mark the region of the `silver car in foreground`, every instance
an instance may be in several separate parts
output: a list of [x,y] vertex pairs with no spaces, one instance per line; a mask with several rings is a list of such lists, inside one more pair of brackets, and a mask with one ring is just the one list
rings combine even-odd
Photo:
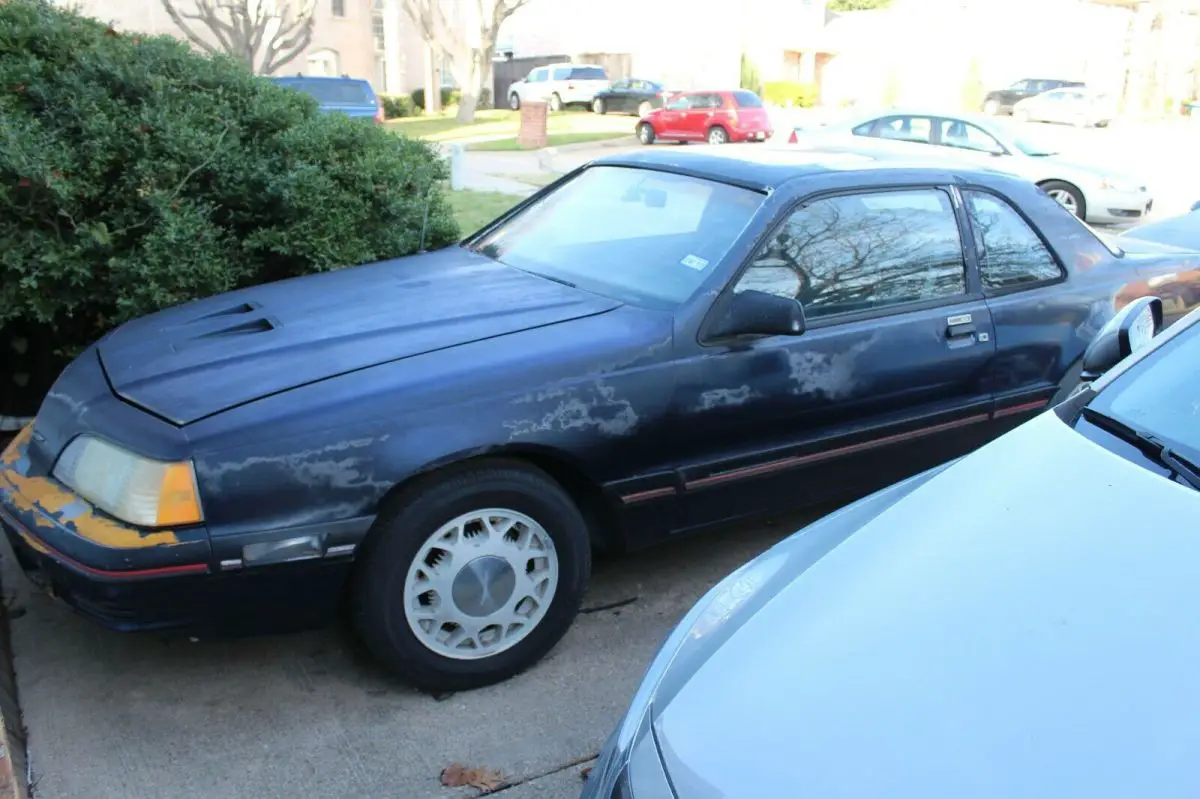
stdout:
[[1159,300],[1145,297],[1128,305],[1090,347],[1082,389],[1060,405],[956,462],[936,468],[851,504],[789,537],[718,584],[697,603],[667,639],[586,783],[584,799],[691,799],[787,797],[955,799],[1193,797],[1200,795],[1200,679],[1200,492],[1200,316],[1197,310],[1152,339],[1162,320]]
[[873,114],[856,116],[817,128],[798,128],[789,140],[792,145],[826,150],[887,151],[922,157],[935,154],[1019,175],[1037,184],[1067,209],[1089,223],[1106,224],[1136,222],[1150,213],[1154,200],[1145,181],[1104,165],[1075,160],[1059,152],[1056,145],[1022,125],[982,115],[902,110],[890,110]]

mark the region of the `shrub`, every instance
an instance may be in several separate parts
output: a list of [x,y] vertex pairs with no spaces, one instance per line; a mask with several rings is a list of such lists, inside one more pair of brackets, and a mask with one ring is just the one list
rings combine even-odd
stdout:
[[102,23],[55,8],[44,0],[8,0],[0,8],[0,212],[0,414],[30,415],[65,361],[117,323],[194,298],[272,280],[415,253],[428,197],[427,246],[452,243],[459,234],[441,186],[449,170],[430,145],[339,114],[319,114],[314,99],[254,76],[229,57],[204,58],[174,38],[121,35]]
[[[457,104],[461,92],[456,89],[443,88],[441,91],[441,104],[443,108]],[[415,107],[421,109],[422,111],[426,110],[425,103],[425,93],[424,88],[418,88],[411,93],[412,100]]]
[[762,95],[762,88],[761,81],[757,67],[753,61],[749,56],[743,53],[740,60],[739,88],[746,89]]
[[382,95],[380,98],[383,106],[385,118],[390,119],[410,117],[416,115],[417,111],[411,97],[404,95]]
[[791,105],[795,107],[807,108],[812,107],[816,104],[818,97],[818,88],[815,84],[790,81],[774,81],[763,83],[763,100],[774,105],[784,106]]
[[493,108],[493,103],[492,90],[487,87],[483,87],[480,91],[478,99],[475,107],[480,110],[484,110]]

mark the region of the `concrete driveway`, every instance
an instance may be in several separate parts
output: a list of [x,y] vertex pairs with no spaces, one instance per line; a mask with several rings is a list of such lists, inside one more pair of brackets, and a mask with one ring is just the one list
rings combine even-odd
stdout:
[[497,769],[517,784],[499,794],[507,799],[576,799],[582,786],[580,771],[591,761],[619,718],[661,640],[697,598],[723,576],[802,524],[805,518],[670,543],[648,552],[599,560],[582,615],[564,641],[538,666],[505,684],[433,699],[382,675],[344,630],[279,637],[210,642],[115,634],[100,630],[31,588],[3,545],[4,585],[9,600],[15,664],[38,799],[89,797],[149,798],[346,796],[424,799],[474,796],[476,790],[442,788],[439,773],[450,764]]

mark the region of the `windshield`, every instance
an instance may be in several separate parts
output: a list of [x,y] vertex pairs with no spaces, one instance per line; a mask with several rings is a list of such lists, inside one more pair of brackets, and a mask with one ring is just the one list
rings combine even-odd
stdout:
[[471,249],[513,267],[637,305],[672,309],[687,300],[724,256],[762,204],[765,196],[753,191],[698,178],[634,167],[594,166],[476,241]]
[[1027,156],[1036,157],[1058,155],[1059,149],[1054,143],[1041,135],[997,121],[992,121],[990,124],[1021,152]]
[[1192,462],[1200,462],[1200,371],[1192,366],[1200,361],[1200,324],[1191,324],[1190,328],[1161,346],[1140,363],[1119,376],[1090,403],[1090,408],[1131,428],[1156,437]]

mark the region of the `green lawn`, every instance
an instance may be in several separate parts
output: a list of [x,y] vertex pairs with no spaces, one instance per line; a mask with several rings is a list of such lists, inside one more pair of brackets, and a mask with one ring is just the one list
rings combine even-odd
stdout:
[[456,219],[464,236],[474,232],[506,211],[522,199],[520,196],[503,193],[465,190],[449,191],[449,198]]
[[[447,142],[486,136],[516,136],[519,128],[519,113],[504,109],[478,111],[474,122],[466,125],[457,122],[452,114],[429,117],[414,117],[391,120],[387,123],[393,130],[415,138],[422,138],[430,141]],[[558,134],[589,134],[607,138],[632,134],[633,124],[628,117],[594,114],[584,111],[567,111],[550,114],[547,123],[547,132],[551,138]]]
[[[622,133],[606,132],[583,132],[549,133],[547,137],[547,146],[551,147],[577,143],[607,140],[630,135],[628,131]],[[465,149],[475,151],[515,151],[523,149],[515,136],[511,138],[484,141],[466,145]]]

